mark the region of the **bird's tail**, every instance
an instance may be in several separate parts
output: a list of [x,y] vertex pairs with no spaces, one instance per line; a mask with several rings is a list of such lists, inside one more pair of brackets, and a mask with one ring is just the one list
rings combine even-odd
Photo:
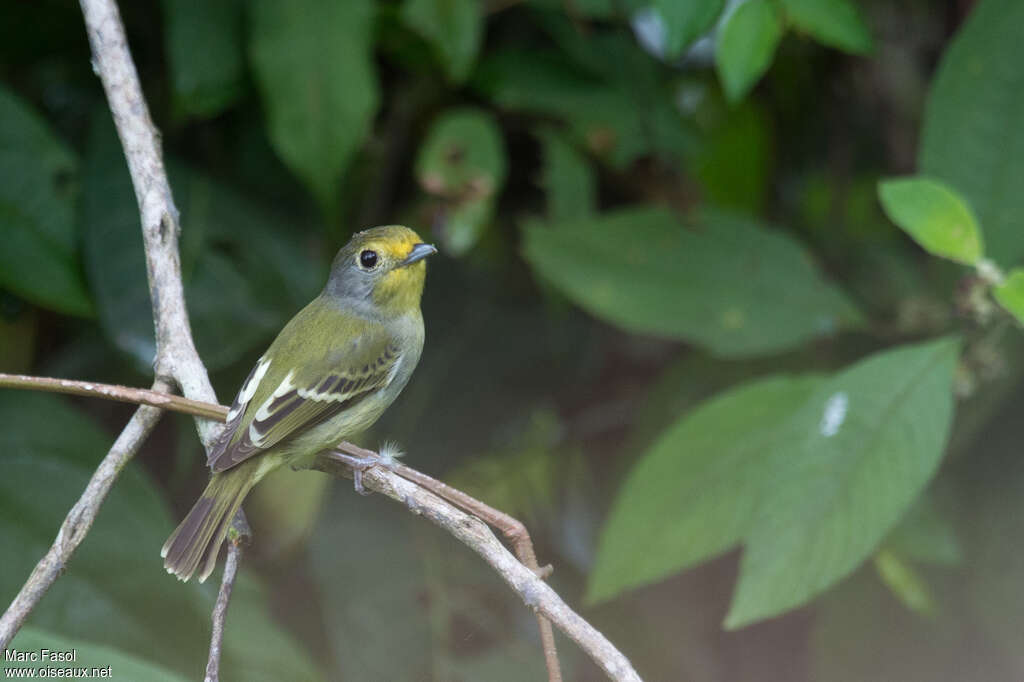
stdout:
[[161,552],[166,570],[185,582],[200,568],[198,579],[201,583],[211,574],[215,566],[221,545],[227,533],[233,518],[256,481],[248,462],[222,473],[214,474],[205,490],[188,514],[164,544]]

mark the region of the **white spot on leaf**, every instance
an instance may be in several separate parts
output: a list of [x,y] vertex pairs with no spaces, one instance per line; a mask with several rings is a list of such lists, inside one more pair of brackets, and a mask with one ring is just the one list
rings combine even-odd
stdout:
[[836,435],[844,422],[847,415],[849,403],[848,393],[840,391],[827,398],[819,427],[820,434],[827,438]]

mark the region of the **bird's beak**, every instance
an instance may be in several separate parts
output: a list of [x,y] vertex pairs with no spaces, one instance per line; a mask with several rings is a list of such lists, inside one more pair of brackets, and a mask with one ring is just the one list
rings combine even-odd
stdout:
[[424,243],[420,243],[415,245],[410,253],[400,264],[402,266],[410,265],[438,252],[434,246]]

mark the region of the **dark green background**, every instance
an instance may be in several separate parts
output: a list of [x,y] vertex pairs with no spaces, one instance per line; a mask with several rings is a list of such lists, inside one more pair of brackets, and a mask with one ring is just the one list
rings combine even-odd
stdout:
[[[195,342],[225,403],[282,324],[319,290],[334,253],[356,229],[400,221],[437,245],[423,303],[428,336],[422,362],[407,390],[362,443],[399,442],[409,462],[525,520],[560,594],[608,636],[649,680],[1016,680],[1024,676],[1019,637],[1024,575],[1020,391],[1024,354],[1018,326],[1000,311],[983,315],[987,294],[969,269],[930,258],[884,217],[875,195],[879,178],[917,173],[936,177],[966,198],[982,226],[988,258],[1007,269],[1024,257],[1024,68],[1024,6],[1014,0],[815,1],[527,0],[351,0],[123,2],[129,41],[163,145],[182,226],[182,265]],[[533,616],[477,557],[418,517],[317,474],[286,472],[265,482],[246,504],[256,533],[229,616],[224,680],[542,680],[543,666]],[[154,344],[138,215],[124,159],[90,57],[77,3],[9,0],[0,8],[0,370],[148,386]],[[94,528],[15,645],[74,646],[125,679],[196,679],[203,671],[214,586],[181,585],[161,570],[158,548],[205,483],[204,459],[191,420],[167,415],[116,485]],[[123,405],[3,390],[0,409],[0,605],[15,594],[132,409]],[[599,670],[567,640],[559,639],[567,680],[601,679]]]

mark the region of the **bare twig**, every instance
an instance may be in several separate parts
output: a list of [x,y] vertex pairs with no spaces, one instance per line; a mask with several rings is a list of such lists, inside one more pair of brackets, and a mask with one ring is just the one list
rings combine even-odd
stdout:
[[[40,560],[11,604],[0,619],[0,650],[6,648],[35,606],[63,571],[65,565],[88,532],[101,506],[120,471],[137,451],[162,414],[160,409],[140,405],[94,473],[79,499],[68,513],[51,547]],[[157,391],[165,387],[159,380],[154,386]]]
[[[92,53],[94,69],[101,79],[124,151],[140,211],[150,293],[154,317],[157,351],[154,367],[157,377],[173,380],[186,398],[214,405],[218,403],[206,369],[195,348],[184,298],[178,242],[180,228],[169,182],[163,162],[158,133],[152,122],[131,55],[115,0],[80,0]],[[222,427],[207,419],[196,419],[197,430],[205,446],[209,448],[219,434]],[[240,509],[233,522],[233,531],[248,533],[244,515]],[[224,597],[224,612],[227,607],[228,590]]]
[[[547,619],[577,643],[614,680],[640,680],[625,657],[599,632],[569,608],[542,579],[548,570],[538,567],[527,532],[520,522],[462,492],[407,466],[395,463],[388,468],[374,467],[362,473],[363,485],[405,504],[414,514],[421,514],[454,535],[485,559],[537,614]],[[494,523],[508,537],[522,558],[517,560],[479,520],[458,510],[444,498],[473,511],[474,515],[483,508],[482,516],[503,521]],[[352,474],[348,464],[326,452],[319,456],[311,467],[335,476],[351,478]],[[378,455],[374,452],[344,442],[342,452],[361,458]],[[25,382],[14,387],[50,390],[46,382]],[[217,405],[202,405],[203,413],[227,409]],[[96,397],[107,397],[104,392],[96,391]],[[528,555],[522,548],[529,543]]]
[[129,403],[148,405],[168,410],[219,421],[225,421],[228,408],[210,403],[193,400],[172,394],[153,390],[74,380],[0,373],[0,388],[26,388],[73,395],[99,397]]
[[[524,524],[517,519],[463,492],[425,474],[395,461],[390,467],[392,471],[428,490],[499,529],[510,541],[520,562],[532,570],[541,578],[546,578],[552,571],[552,566],[539,567],[531,538]],[[552,624],[539,610],[536,614],[550,682],[561,682],[562,678]],[[373,457],[376,453],[344,441],[335,447],[342,452],[361,458]]]
[[[516,559],[482,521],[461,511],[443,499],[385,467],[373,467],[361,473],[364,488],[381,493],[405,505],[412,513],[423,516],[456,537],[484,559],[524,601],[534,611],[544,616],[581,647],[612,680],[640,681],[640,678],[626,657],[620,652],[598,631],[572,610],[537,573]],[[351,478],[352,473],[346,462],[326,451],[319,454],[311,467],[336,476]]]
[[[114,0],[80,0],[93,57],[94,69],[101,79],[124,151],[140,211],[157,346],[155,370],[158,377],[164,377],[176,383],[187,398],[213,404],[218,402],[204,366],[194,346],[184,296],[178,247],[178,216],[163,163],[158,133],[152,122],[131,56],[118,10]],[[210,443],[218,430],[209,421],[196,421],[204,443]]]
[[[154,392],[169,392],[176,383],[188,399],[216,405],[216,397],[193,343],[184,300],[177,240],[178,221],[157,138],[128,48],[118,10],[113,0],[80,0],[93,56],[93,65],[102,82],[123,147],[140,210],[157,345]],[[116,476],[141,445],[162,411],[147,405],[138,409],[97,469],[78,502],[70,510],[54,542],[0,620],[0,646],[6,645],[59,574],[86,534]],[[215,422],[197,418],[197,427],[205,444],[211,443],[219,431]],[[104,397],[127,398],[116,389]]]
[[235,516],[229,535],[228,550],[218,595],[212,615],[212,623],[211,640],[204,682],[218,682],[222,644],[227,610],[241,558],[245,547],[251,539],[251,532],[244,516]]
[[[95,68],[101,79],[121,139],[140,210],[157,344],[155,391],[166,391],[176,383],[190,402],[172,401],[180,411],[222,419],[207,372],[194,346],[184,300],[177,240],[179,225],[158,142],[127,43],[117,7],[113,0],[81,0]],[[406,504],[415,514],[422,514],[455,535],[490,563],[531,608],[551,621],[589,653],[613,680],[640,680],[626,658],[597,631],[565,605],[535,571],[516,560],[481,521],[462,512],[439,497],[379,466],[363,474],[367,486]],[[87,532],[118,472],[133,456],[160,415],[159,407],[140,407],[100,465],[78,503],[70,511],[54,543],[0,621],[0,648],[6,645],[59,573]],[[213,615],[214,625],[207,679],[216,679],[225,616],[242,548],[232,541],[225,576]],[[220,432],[214,421],[196,419],[201,439],[208,446]],[[316,466],[337,475],[349,471],[336,459],[322,454]],[[84,389],[87,394],[133,401],[144,396]],[[54,384],[36,383],[32,388],[62,391],[59,379]],[[234,533],[247,535],[247,530],[234,525]],[[518,552],[522,536],[515,535]],[[28,387],[24,383],[12,382],[11,386]]]

